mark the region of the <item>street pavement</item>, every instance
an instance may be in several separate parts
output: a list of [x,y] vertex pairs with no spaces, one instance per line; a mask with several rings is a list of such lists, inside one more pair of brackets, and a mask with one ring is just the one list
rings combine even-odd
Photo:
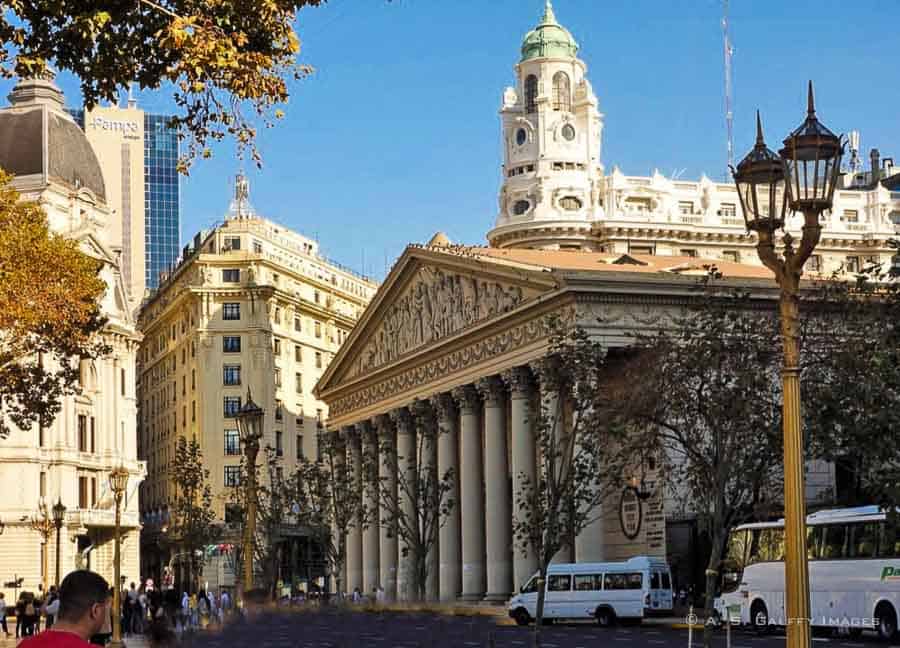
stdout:
[[[389,612],[375,613],[340,611],[262,614],[253,620],[230,625],[223,631],[197,634],[187,644],[193,648],[341,648],[531,648],[533,628],[497,624],[497,619],[483,616],[464,617]],[[688,629],[673,628],[671,624],[651,621],[639,626],[629,626],[604,629],[589,624],[555,625],[542,628],[542,648],[588,648],[599,647],[630,648],[685,648],[688,644]],[[760,637],[746,632],[734,631],[731,638],[731,648],[784,648],[785,636],[777,634]],[[815,637],[814,646],[825,648],[874,648],[878,645],[873,634],[857,639],[842,637]],[[717,648],[726,648],[725,632],[718,632],[713,645]],[[693,647],[702,646],[700,630],[693,632]]]

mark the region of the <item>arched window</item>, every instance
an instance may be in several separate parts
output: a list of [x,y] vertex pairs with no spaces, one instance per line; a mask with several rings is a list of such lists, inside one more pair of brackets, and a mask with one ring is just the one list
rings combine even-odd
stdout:
[[525,113],[530,114],[536,112],[536,103],[538,87],[538,81],[536,75],[529,75],[525,81]]
[[561,71],[555,74],[553,78],[553,110],[560,111],[571,112],[571,96],[570,81],[568,75]]

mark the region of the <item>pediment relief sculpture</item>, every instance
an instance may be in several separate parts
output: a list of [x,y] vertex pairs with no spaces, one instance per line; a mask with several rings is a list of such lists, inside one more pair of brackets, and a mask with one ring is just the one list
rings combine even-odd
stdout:
[[521,287],[504,285],[498,282],[449,272],[436,268],[426,267],[421,269],[398,299],[390,305],[358,355],[349,375],[355,376],[392,362],[407,353],[437,340],[448,337],[474,324],[513,310],[525,300],[526,296]]

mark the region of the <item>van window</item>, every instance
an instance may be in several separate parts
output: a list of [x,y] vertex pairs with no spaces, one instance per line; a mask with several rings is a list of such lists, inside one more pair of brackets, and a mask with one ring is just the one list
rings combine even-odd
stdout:
[[641,589],[643,581],[641,573],[624,573],[620,574],[605,574],[604,588],[608,590]]
[[565,591],[569,591],[571,588],[571,579],[570,575],[550,575],[548,582],[548,591],[554,592]]
[[538,576],[534,576],[520,589],[521,593],[534,593],[538,591],[537,584],[538,580]]
[[651,580],[650,589],[660,589],[660,573],[654,572],[651,576]]
[[598,574],[582,574],[574,576],[574,590],[579,591],[598,591],[602,589],[602,576]]
[[667,590],[671,589],[670,573],[662,573],[662,589]]
[[630,573],[625,575],[626,577],[626,589],[642,589],[643,583],[642,573]]

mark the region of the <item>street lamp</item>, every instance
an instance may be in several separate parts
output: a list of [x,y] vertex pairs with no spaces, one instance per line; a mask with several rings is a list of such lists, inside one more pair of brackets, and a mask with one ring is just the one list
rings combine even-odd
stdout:
[[247,481],[245,486],[246,516],[243,541],[243,565],[244,569],[243,586],[245,592],[253,588],[253,541],[255,537],[256,523],[256,462],[263,427],[264,411],[252,401],[251,392],[248,385],[247,400],[236,416],[240,438],[245,450],[247,470]]
[[29,526],[35,531],[39,533],[43,540],[42,545],[41,557],[42,567],[42,588],[45,596],[48,590],[48,574],[49,570],[48,561],[48,549],[49,539],[52,533],[54,527],[54,523],[47,510],[46,503],[41,497],[38,508],[39,514],[32,515],[29,521]]
[[55,580],[55,586],[59,589],[60,579],[60,563],[61,529],[63,524],[66,511],[66,507],[61,503],[61,497],[59,497],[57,502],[52,508],[53,521],[56,529],[56,557]]
[[[785,532],[785,564],[787,631],[787,645],[791,648],[808,648],[811,644],[809,621],[809,584],[806,548],[805,500],[803,450],[800,415],[799,350],[799,284],[804,265],[819,242],[821,231],[819,220],[822,212],[831,208],[844,147],[842,140],[818,121],[815,114],[812,81],[808,90],[808,114],[803,123],[784,140],[784,146],[778,156],[765,146],[760,119],[757,112],[757,139],[754,148],[732,171],[747,228],[758,233],[757,252],[763,264],[773,272],[780,290],[779,306],[784,353],[782,373],[783,402]],[[782,256],[775,253],[774,232],[784,228],[785,208],[804,214],[804,223],[799,248],[795,251],[793,237],[786,231],[783,237],[784,249]]]
[[112,626],[113,632],[110,646],[121,647],[121,591],[120,574],[121,566],[120,547],[121,503],[126,490],[129,477],[129,473],[123,466],[119,466],[110,473],[109,484],[115,499],[114,555],[114,576]]

